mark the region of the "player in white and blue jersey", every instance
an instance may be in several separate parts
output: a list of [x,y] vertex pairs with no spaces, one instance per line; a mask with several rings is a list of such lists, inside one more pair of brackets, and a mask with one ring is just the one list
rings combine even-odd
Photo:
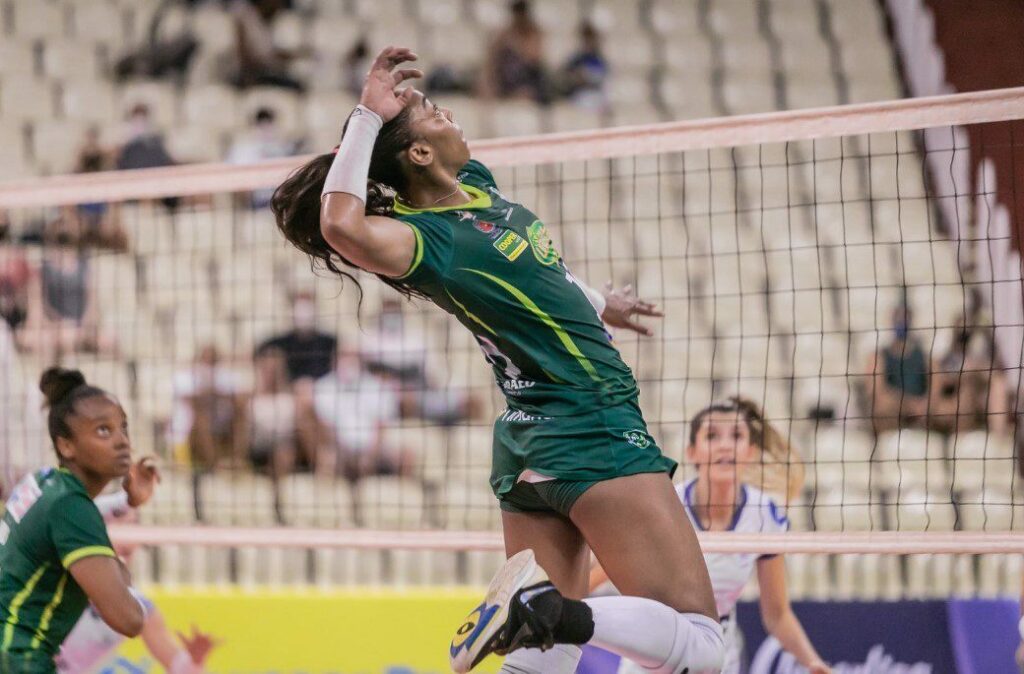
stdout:
[[[787,499],[796,495],[802,486],[803,472],[799,458],[789,444],[765,419],[756,405],[744,399],[732,398],[703,409],[692,421],[686,457],[697,469],[697,477],[677,486],[677,492],[695,529],[699,531],[734,531],[740,533],[782,533],[790,530],[784,507],[771,493]],[[784,558],[780,555],[760,555],[752,553],[709,553],[704,555],[711,579],[716,605],[725,636],[726,654],[722,674],[739,674],[743,645],[742,635],[736,626],[735,608],[745,585],[756,572],[759,584],[762,621],[767,631],[812,674],[830,674],[831,670],[815,650],[791,608],[786,587]],[[591,574],[591,590],[607,583],[608,577],[599,566]],[[646,670],[624,658],[618,674],[642,673]]]

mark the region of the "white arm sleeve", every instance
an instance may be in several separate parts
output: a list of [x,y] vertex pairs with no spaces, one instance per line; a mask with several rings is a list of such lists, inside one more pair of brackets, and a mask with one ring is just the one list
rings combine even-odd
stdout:
[[604,310],[607,304],[606,299],[602,293],[580,282],[579,284],[582,289],[591,303],[593,305],[599,316],[603,316]]
[[384,122],[378,114],[359,104],[350,116],[344,136],[325,181],[322,197],[333,192],[341,192],[353,195],[365,203],[368,173],[374,144]]

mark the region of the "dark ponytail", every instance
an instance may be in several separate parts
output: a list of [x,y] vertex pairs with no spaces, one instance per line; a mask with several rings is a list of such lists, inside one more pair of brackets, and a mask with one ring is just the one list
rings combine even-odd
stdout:
[[[326,178],[335,157],[334,152],[319,155],[293,172],[275,191],[271,200],[271,208],[280,231],[290,243],[309,257],[314,271],[321,268],[352,281],[361,290],[355,276],[339,267],[339,263],[352,268],[358,268],[332,248],[321,233],[320,220],[321,196]],[[412,108],[407,106],[396,117],[384,124],[376,140],[371,158],[367,188],[366,215],[393,216],[395,195],[406,189],[408,182],[401,155],[416,140],[411,123]],[[425,295],[406,284],[386,276],[376,275],[385,283],[407,297]],[[347,121],[342,136],[347,128]]]
[[46,398],[46,405],[49,409],[48,418],[48,432],[55,446],[58,437],[71,438],[72,432],[67,422],[67,417],[74,413],[74,406],[80,400],[99,395],[107,395],[106,391],[88,384],[83,374],[77,370],[69,370],[58,367],[52,367],[43,372],[38,386]]

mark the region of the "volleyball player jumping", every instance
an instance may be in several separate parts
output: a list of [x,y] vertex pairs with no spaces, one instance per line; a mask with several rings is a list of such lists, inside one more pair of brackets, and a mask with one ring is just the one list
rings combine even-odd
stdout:
[[[702,409],[692,420],[686,457],[698,470],[697,477],[676,488],[679,496],[693,525],[705,531],[734,531],[744,533],[780,533],[790,530],[785,510],[770,493],[790,498],[799,493],[803,482],[803,468],[797,453],[763,415],[757,405],[741,397]],[[831,670],[814,649],[790,605],[786,584],[784,558],[780,555],[744,554],[706,554],[718,613],[724,629],[726,653],[722,674],[738,674],[741,666],[742,638],[736,622],[735,607],[744,587],[756,569],[760,594],[761,617],[766,630],[811,674],[831,674]],[[608,580],[607,573],[598,565],[591,573],[591,589],[595,590]],[[624,659],[618,674],[631,674],[644,671],[638,665]]]
[[[346,276],[338,264],[360,267],[406,295],[424,296],[460,321],[477,339],[509,404],[495,422],[491,484],[500,503],[508,561],[492,582],[485,599],[459,630],[450,648],[452,668],[465,673],[490,653],[509,654],[503,672],[574,672],[584,643],[592,643],[636,661],[652,672],[676,673],[721,667],[724,645],[708,574],[694,531],[670,481],[677,464],[661,454],[640,413],[636,380],[607,336],[604,324],[643,330],[632,318],[636,314],[657,315],[653,307],[624,294],[601,295],[573,276],[553,246],[542,222],[527,208],[504,197],[488,168],[472,160],[461,130],[451,113],[412,88],[395,89],[405,80],[422,76],[419,70],[394,68],[417,57],[405,48],[385,48],[367,75],[360,104],[347,120],[339,150],[316,157],[279,186],[271,203],[280,229],[291,243],[329,271]],[[581,600],[588,591],[589,545],[624,596]]]
[[93,501],[111,480],[127,476],[133,467],[126,415],[115,397],[96,387],[87,384],[81,372],[52,368],[43,373],[39,384],[49,406],[48,429],[61,467],[48,468],[24,477],[13,490],[0,525],[0,674],[52,674],[55,670],[54,658],[60,645],[90,602],[103,620],[119,633],[132,638],[142,631],[147,611],[143,601],[130,590],[127,572],[115,555],[101,515]]

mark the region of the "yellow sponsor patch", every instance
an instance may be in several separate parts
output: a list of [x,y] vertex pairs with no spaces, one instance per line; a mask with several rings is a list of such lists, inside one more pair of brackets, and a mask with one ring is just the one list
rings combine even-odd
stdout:
[[510,261],[515,261],[529,246],[527,241],[513,231],[509,231],[493,244],[498,251]]

